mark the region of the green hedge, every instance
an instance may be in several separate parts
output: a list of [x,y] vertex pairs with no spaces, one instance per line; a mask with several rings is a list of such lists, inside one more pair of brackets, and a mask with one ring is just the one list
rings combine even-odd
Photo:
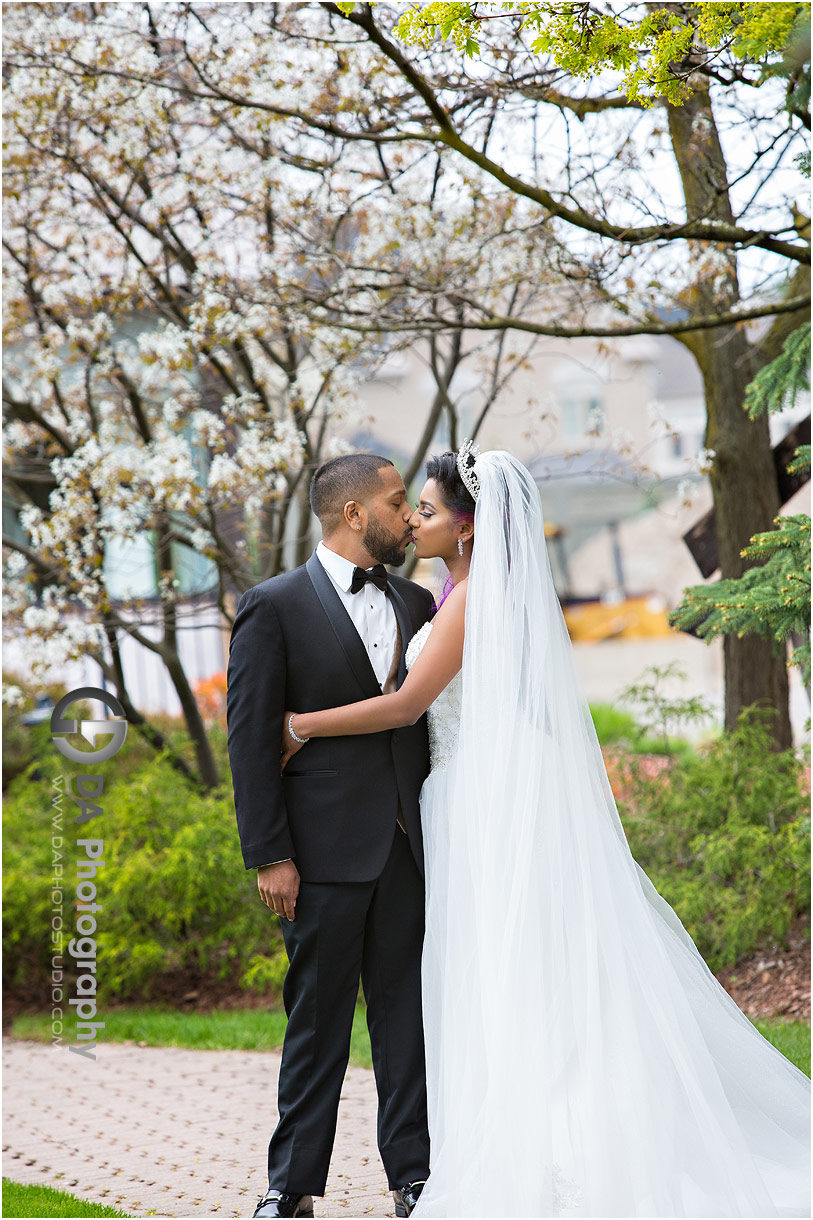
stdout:
[[[81,834],[103,838],[106,864],[98,875],[98,979],[100,999],[165,998],[174,985],[215,978],[278,998],[287,963],[278,924],[256,894],[256,873],[243,870],[229,781],[218,791],[203,795],[163,759],[151,759],[144,744],[129,736],[119,756],[105,765],[104,815],[86,824]],[[711,967],[717,970],[777,938],[810,906],[810,820],[801,777],[803,764],[792,752],[776,753],[758,712],[745,712],[736,730],[701,749],[672,755],[662,777],[647,776],[644,759],[631,755],[620,809],[633,854],[681,918]],[[50,969],[51,778],[63,772],[62,761],[49,740],[46,725],[35,731],[36,760],[8,786],[4,808],[4,980],[10,991],[45,1003]],[[72,927],[77,831],[73,801],[65,799],[66,872],[64,895],[66,925]],[[66,765],[64,771],[74,775],[84,768]]]
[[[278,989],[285,972],[285,955],[278,923],[258,897],[255,871],[244,871],[230,788],[203,795],[160,758],[116,778],[114,762],[103,765],[111,784],[101,798],[104,814],[80,827],[75,825],[76,804],[67,797],[64,802],[65,924],[72,927],[78,836],[103,838],[105,866],[97,872],[97,901],[104,907],[97,915],[98,986],[100,998],[150,997],[158,993],[158,981],[174,974],[232,980],[237,988]],[[4,979],[11,990],[46,994],[50,970],[51,858],[51,776],[62,770],[58,762],[44,754],[9,786],[4,807]],[[65,768],[72,775],[84,768]]]
[[743,710],[735,729],[701,750],[674,757],[660,778],[648,778],[639,760],[631,758],[626,804],[619,807],[633,855],[682,920],[711,968],[719,971],[762,945],[783,939],[794,920],[810,911],[810,815],[803,775],[804,763],[793,750],[776,752],[766,726],[771,712],[754,707]]

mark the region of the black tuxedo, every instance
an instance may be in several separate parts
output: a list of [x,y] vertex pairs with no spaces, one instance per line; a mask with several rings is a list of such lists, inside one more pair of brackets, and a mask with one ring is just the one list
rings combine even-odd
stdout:
[[[339,1096],[346,1066],[359,977],[364,987],[379,1100],[378,1142],[391,1188],[428,1176],[428,1144],[420,989],[420,958],[423,934],[423,859],[418,797],[430,765],[425,717],[410,727],[364,735],[311,739],[280,774],[280,752],[284,710],[313,711],[382,694],[362,640],[316,554],[304,566],[261,583],[242,595],[233,626],[228,671],[227,721],[236,813],[245,865],[247,869],[292,856],[301,876],[295,921],[280,920],[290,963],[282,995],[289,1018],[279,1082],[280,1121],[269,1145],[269,1186],[295,1193],[323,1195],[333,1141]],[[402,577],[390,576],[388,590],[403,642],[397,684],[406,676],[403,654],[412,635],[429,619],[432,599],[426,590]],[[407,835],[396,825],[399,806]]]
[[[279,762],[284,710],[308,712],[346,704],[382,694],[362,641],[316,554],[304,566],[256,585],[241,596],[233,626],[228,671],[228,734],[238,828],[247,869],[292,856],[303,879],[314,881],[361,881],[379,877],[391,846],[399,800],[417,866],[422,874],[423,862],[418,796],[429,766],[425,717],[409,727],[374,734],[312,739],[280,775]],[[432,595],[413,582],[392,575],[388,593],[399,625],[403,649],[429,616]],[[406,674],[402,652],[399,686]]]

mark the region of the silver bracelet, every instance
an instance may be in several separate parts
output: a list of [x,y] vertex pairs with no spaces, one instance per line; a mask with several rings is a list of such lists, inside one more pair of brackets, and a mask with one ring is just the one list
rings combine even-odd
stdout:
[[311,739],[309,738],[300,738],[295,732],[293,728],[293,718],[296,713],[292,713],[289,717],[288,724],[288,730],[291,737],[294,741],[300,744],[304,744]]

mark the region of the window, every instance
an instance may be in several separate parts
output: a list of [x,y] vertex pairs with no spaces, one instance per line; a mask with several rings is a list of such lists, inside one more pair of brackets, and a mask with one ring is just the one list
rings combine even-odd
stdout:
[[571,396],[563,399],[560,410],[560,426],[562,436],[572,438],[583,437],[589,432],[603,433],[606,423],[604,410],[600,398],[593,396],[580,397]]

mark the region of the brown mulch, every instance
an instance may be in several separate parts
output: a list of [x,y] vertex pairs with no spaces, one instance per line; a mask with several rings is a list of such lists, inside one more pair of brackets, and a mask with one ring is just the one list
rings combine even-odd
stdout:
[[796,1020],[811,1020],[811,950],[809,917],[798,921],[788,933],[788,947],[776,946],[749,956],[715,976],[750,1019],[774,1017]]
[[[809,917],[797,921],[788,934],[786,947],[774,946],[751,955],[716,976],[749,1018],[778,1017],[797,1020],[811,1020],[811,950]],[[202,1012],[220,1009],[259,1009],[282,1006],[269,997],[237,990],[233,984],[222,980],[179,978],[159,980],[153,1001],[192,1011]]]
[[[718,973],[716,977],[750,1019],[780,1017],[790,1020],[811,1020],[811,949],[809,916],[797,921],[787,936],[787,947],[773,946],[746,957],[735,965]],[[191,973],[157,980],[153,996],[145,1004],[163,1004],[188,1011],[203,1012],[227,1009],[267,1009],[281,1006],[279,999],[241,991],[232,983],[222,980],[202,978]],[[6,1033],[18,1014],[25,1011],[35,1011],[47,1007],[46,997],[40,993],[16,994],[6,991],[3,1004],[3,1028]],[[111,1002],[109,1008],[119,1006]]]
[[[811,950],[809,917],[798,921],[788,934],[788,947],[775,946],[746,957],[735,966],[718,973],[718,979],[750,1019],[779,1016],[789,1019],[810,1021],[811,1012]],[[220,1009],[266,1009],[273,1006],[281,1007],[279,1000],[275,1002],[266,996],[236,990],[233,984],[218,980],[197,980],[189,990],[183,991],[175,980],[161,980],[154,1001],[199,1012]]]

